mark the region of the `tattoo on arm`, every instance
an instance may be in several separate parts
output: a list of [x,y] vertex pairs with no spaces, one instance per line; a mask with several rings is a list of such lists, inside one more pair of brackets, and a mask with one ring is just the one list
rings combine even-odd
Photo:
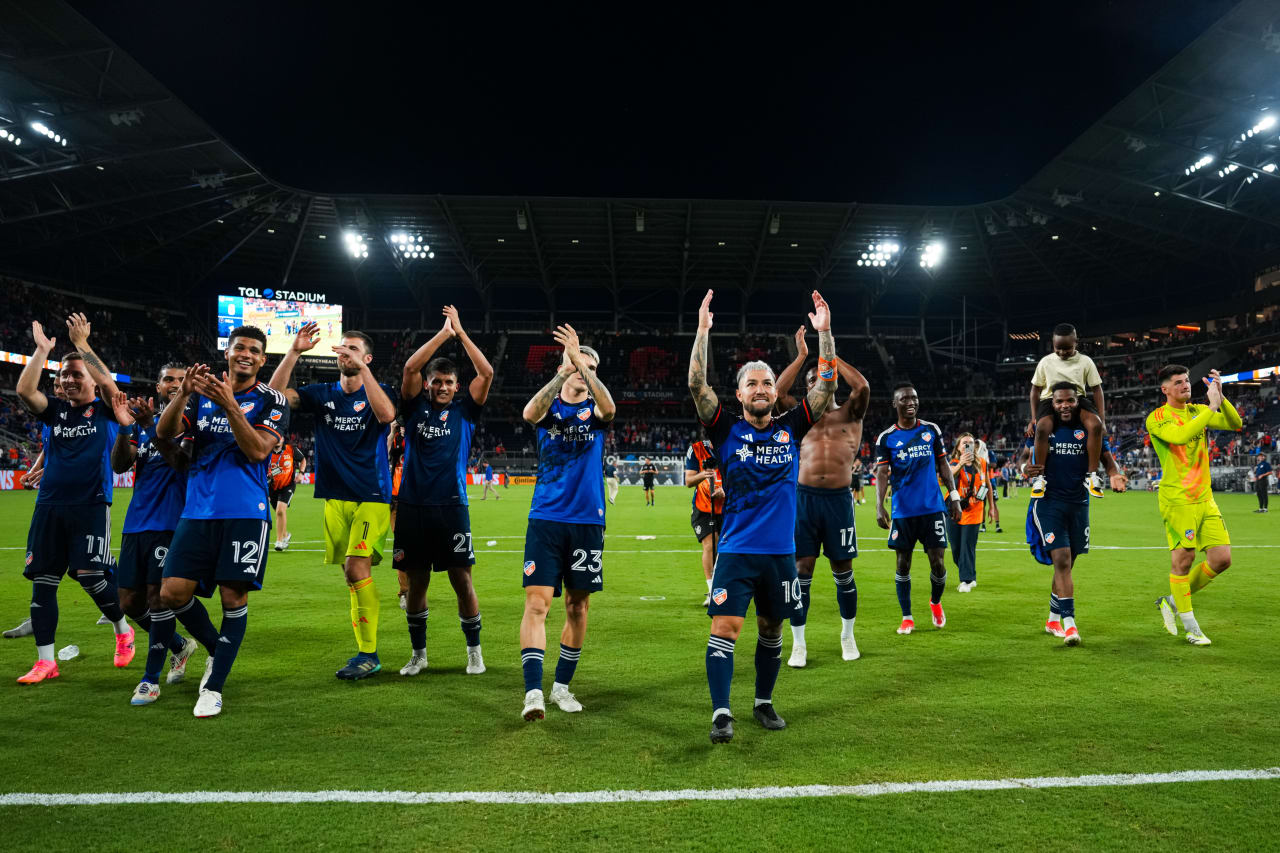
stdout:
[[[836,383],[834,375],[830,380],[823,380],[820,376],[818,381],[807,395],[807,399],[814,419],[820,417],[829,407],[833,399]],[[830,331],[819,332],[819,360],[834,363],[835,357],[834,337]]]
[[558,370],[551,380],[538,391],[524,408],[523,417],[529,424],[536,424],[544,418],[568,377]]
[[593,370],[582,370],[581,373],[597,408],[603,413],[611,413],[607,419],[611,420],[616,410],[616,406],[610,393]]
[[719,404],[717,396],[706,381],[706,371],[709,336],[707,330],[700,329],[695,337],[688,375],[688,385],[694,400],[698,415],[704,422],[713,417]]

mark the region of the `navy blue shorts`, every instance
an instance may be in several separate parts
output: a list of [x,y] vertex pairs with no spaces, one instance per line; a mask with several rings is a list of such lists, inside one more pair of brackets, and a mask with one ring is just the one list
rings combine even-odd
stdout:
[[822,488],[797,485],[797,512],[794,538],[796,558],[817,557],[820,551],[833,561],[853,559],[857,556],[857,552],[853,497],[849,488]]
[[591,592],[603,590],[602,559],[604,539],[604,527],[600,525],[558,522],[539,519],[529,519],[526,536],[524,553],[523,586],[552,586],[555,596],[560,596],[562,584],[570,589]]
[[393,558],[396,569],[443,571],[453,568],[474,566],[475,562],[468,506],[464,505],[423,505],[400,503],[397,510],[393,549]]
[[262,588],[267,555],[266,546],[271,527],[268,521],[256,519],[229,519],[201,520],[181,518],[175,530],[165,562],[163,578],[174,577],[196,581],[198,595],[209,597],[217,585],[234,583],[247,584],[250,589],[258,590]]
[[947,545],[946,526],[946,513],[939,512],[923,515],[892,519],[888,545],[891,550],[911,552],[919,542],[925,550],[945,549]]
[[757,615],[774,622],[780,622],[802,608],[801,589],[795,565],[795,555],[723,554],[718,555],[713,572],[711,598],[707,611],[709,616],[724,615],[744,617],[751,602],[755,602]]
[[102,503],[86,505],[58,505],[36,504],[28,534],[24,576],[30,580],[40,575],[61,577],[69,568],[73,576],[80,571],[102,571],[107,578],[112,577],[115,564],[110,548],[111,536],[110,505]]
[[170,531],[143,531],[123,535],[117,574],[117,586],[127,589],[140,589],[147,585],[159,585],[162,580],[165,563],[174,533]]
[[1031,500],[1031,517],[1037,534],[1046,552],[1069,547],[1073,557],[1089,552],[1090,527],[1088,503],[1069,503],[1048,498]]

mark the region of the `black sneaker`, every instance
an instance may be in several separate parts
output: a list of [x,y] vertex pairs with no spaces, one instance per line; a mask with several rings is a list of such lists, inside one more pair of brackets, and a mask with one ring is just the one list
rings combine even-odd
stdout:
[[722,713],[714,718],[712,728],[710,734],[710,739],[713,744],[718,743],[727,743],[731,741],[734,735],[733,726],[734,718],[728,714]]
[[756,705],[753,712],[755,718],[765,729],[772,730],[780,730],[786,728],[786,721],[780,718],[777,714],[771,703]]

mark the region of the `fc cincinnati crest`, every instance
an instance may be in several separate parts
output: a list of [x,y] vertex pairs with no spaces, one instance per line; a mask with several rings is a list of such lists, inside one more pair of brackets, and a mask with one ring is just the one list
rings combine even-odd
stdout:
[[524,565],[523,571],[526,576],[531,576],[536,569],[535,561],[526,561]]
[[274,411],[269,417],[272,422],[278,422],[282,417],[282,411]]
[[931,441],[932,437],[931,433],[926,431],[922,435],[922,439],[927,442]]
[[1046,534],[1044,538],[1046,544],[1052,544],[1055,540],[1056,536],[1053,532],[1049,532],[1051,533]]
[[727,599],[727,590],[723,588],[717,588],[712,591],[712,601],[717,605],[723,604]]
[[447,421],[449,413],[447,409],[440,412],[439,419],[442,422]]
[[773,440],[780,443],[788,443],[791,439],[789,432],[785,430],[780,430],[772,435]]
[[578,410],[577,414],[577,418],[581,421],[586,421],[590,419],[592,412],[590,408],[587,408]]
[[256,403],[249,401],[245,401],[238,406],[243,413],[247,413],[253,409]]
[[30,566],[33,561],[33,556],[32,552],[27,552],[25,560],[25,565]]
[[890,538],[895,541],[899,536],[899,530],[896,529],[892,530]]
[[1184,530],[1184,537],[1189,541],[1193,541],[1195,537],[1195,533],[1194,529],[1189,529]]
[[404,557],[404,549],[395,549],[393,553],[393,561],[396,562],[402,561]]
[[362,411],[366,406],[366,401],[358,401],[353,404],[353,410],[358,413]]
[[1083,440],[1085,437],[1085,431],[1081,430],[1077,430],[1073,433],[1075,440]]
[[88,418],[92,417],[95,408],[91,405],[82,413],[84,418]]

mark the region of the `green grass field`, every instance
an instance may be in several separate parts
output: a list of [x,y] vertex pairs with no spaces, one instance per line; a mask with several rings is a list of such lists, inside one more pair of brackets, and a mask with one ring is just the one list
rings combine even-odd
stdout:
[[[111,667],[112,637],[77,584],[63,583],[58,644],[82,648],[56,681],[28,688],[13,682],[35,659],[31,638],[0,641],[0,792],[247,791],[275,790],[556,791],[700,789],[1260,768],[1280,765],[1272,727],[1280,717],[1273,616],[1277,608],[1273,524],[1244,494],[1219,497],[1236,547],[1233,568],[1196,598],[1196,612],[1215,645],[1196,649],[1164,633],[1152,601],[1167,588],[1167,560],[1153,494],[1110,495],[1092,506],[1093,551],[1076,566],[1077,616],[1085,644],[1071,650],[1043,632],[1050,572],[1032,561],[1022,541],[1026,494],[1003,503],[1006,533],[982,535],[978,589],[962,596],[950,565],[946,629],[927,624],[927,562],[916,556],[917,633],[900,638],[891,558],[870,506],[858,507],[859,662],[840,661],[834,588],[823,560],[813,586],[807,670],[783,669],[774,697],[790,728],[767,734],[751,720],[753,628],[739,641],[734,696],[739,734],[729,746],[711,746],[704,658],[708,627],[687,489],[659,489],[657,508],[645,508],[639,488],[624,488],[609,516],[602,594],[594,596],[588,636],[573,688],[587,710],[571,718],[551,706],[543,723],[524,723],[518,640],[522,541],[531,488],[515,487],[471,508],[487,674],[466,676],[463,640],[446,578],[432,585],[428,672],[410,680],[396,674],[410,652],[390,566],[380,569],[382,675],[352,685],[332,676],[354,649],[341,571],[320,563],[321,504],[302,486],[291,510],[292,550],[270,556],[263,591],[250,596],[249,631],[216,719],[193,719],[196,678],[164,690],[157,705],[135,709],[127,702],[141,671],[141,655],[124,673]],[[0,806],[5,848],[51,850],[287,848],[596,849],[834,849],[1263,849],[1274,843],[1279,781],[1231,781],[1188,784],[747,801],[539,805],[224,805]],[[0,579],[0,620],[8,627],[25,617],[31,588],[19,575],[33,494],[0,492],[0,551],[11,567]],[[547,687],[563,612],[552,611]],[[113,516],[119,525],[130,491],[121,489]]]

